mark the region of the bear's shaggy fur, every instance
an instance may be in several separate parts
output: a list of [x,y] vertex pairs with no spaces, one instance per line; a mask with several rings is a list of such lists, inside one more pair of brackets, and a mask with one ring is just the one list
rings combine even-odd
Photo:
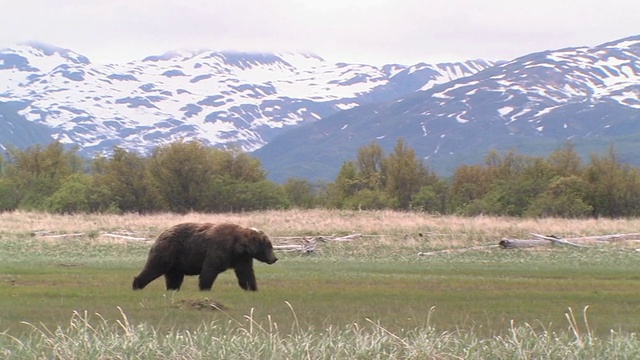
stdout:
[[142,289],[149,283],[162,275],[165,277],[167,290],[179,290],[183,282],[185,275],[199,275],[199,290],[210,290],[218,274],[230,268],[234,269],[240,287],[245,290],[257,291],[257,286],[253,266],[253,258],[271,265],[277,261],[270,238],[263,232],[253,228],[246,228],[235,224],[225,223],[221,224],[201,223],[182,223],[163,231],[150,250],[146,264],[141,272],[134,279],[131,287],[135,290]]

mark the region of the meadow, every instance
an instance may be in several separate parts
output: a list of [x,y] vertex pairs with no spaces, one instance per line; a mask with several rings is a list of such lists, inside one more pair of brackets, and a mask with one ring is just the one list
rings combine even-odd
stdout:
[[[592,243],[582,248],[560,245],[529,249],[502,249],[496,246],[502,238],[529,238],[531,233],[570,237],[638,232],[640,219],[592,219],[588,220],[437,216],[422,213],[383,211],[290,210],[231,214],[83,215],[55,215],[43,213],[13,212],[0,214],[0,357],[10,359],[302,359],[351,359],[634,358],[640,354],[640,283],[640,244],[633,240]],[[361,234],[350,241],[318,241],[314,253],[278,252],[279,261],[273,265],[255,263],[259,291],[255,293],[240,290],[231,271],[220,275],[211,292],[197,291],[197,277],[188,277],[179,292],[166,291],[160,278],[141,291],[131,291],[131,279],[142,267],[154,238],[165,228],[184,221],[233,222],[262,229],[270,235],[275,245],[291,242],[290,237],[330,237]],[[418,256],[422,252],[436,252],[429,256]],[[107,233],[131,237],[109,237]]]

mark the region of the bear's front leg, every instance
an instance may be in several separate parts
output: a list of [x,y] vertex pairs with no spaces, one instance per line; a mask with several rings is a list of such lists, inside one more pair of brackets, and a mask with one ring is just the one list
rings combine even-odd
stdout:
[[140,290],[144,288],[149,283],[162,275],[162,270],[155,269],[151,266],[146,266],[138,275],[134,277],[132,284],[132,290]]
[[253,263],[251,259],[249,261],[238,264],[234,267],[234,269],[238,282],[239,286],[244,290],[257,291],[257,284],[253,267]]

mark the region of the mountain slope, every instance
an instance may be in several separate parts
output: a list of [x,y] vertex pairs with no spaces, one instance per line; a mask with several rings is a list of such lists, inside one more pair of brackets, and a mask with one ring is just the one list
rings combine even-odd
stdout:
[[623,159],[638,164],[637,145],[640,138],[640,35],[592,47],[576,47],[529,54],[507,62],[493,63],[480,60],[446,64],[389,65],[378,67],[362,64],[328,63],[316,55],[291,53],[279,54],[253,54],[202,50],[169,52],[124,64],[94,64],[86,57],[67,49],[39,43],[26,43],[0,52],[0,150],[10,145],[21,147],[57,140],[79,146],[82,154],[108,153],[115,146],[145,153],[157,146],[181,139],[199,139],[212,146],[237,146],[259,157],[273,180],[282,181],[289,177],[333,180],[342,162],[355,158],[358,148],[377,140],[389,153],[399,137],[434,169],[445,176],[462,163],[478,163],[489,149],[514,149],[526,154],[545,154],[570,139],[582,154],[605,149],[613,143]]
[[78,146],[83,154],[107,153],[117,146],[144,153],[157,146],[181,139],[199,139],[211,146],[236,146],[246,151],[256,150],[291,127],[313,122],[342,110],[373,102],[387,100],[477,72],[493,64],[482,61],[438,65],[418,64],[413,66],[389,65],[380,68],[364,64],[328,63],[316,55],[291,53],[281,54],[253,54],[204,50],[171,52],[124,64],[92,64],[89,59],[68,49],[32,42],[0,50],[0,122],[38,135],[31,137],[20,135],[0,138],[0,146],[12,145],[22,147],[41,142],[47,137]]
[[534,53],[491,67],[467,77],[457,79],[396,100],[341,112],[315,123],[300,127],[278,137],[253,154],[263,162],[272,179],[282,181],[289,177],[332,180],[344,160],[354,159],[358,148],[376,141],[389,153],[399,137],[440,174],[449,174],[462,163],[478,163],[489,149],[514,149],[526,154],[546,154],[567,140],[574,142],[583,155],[604,149],[613,144],[623,158],[640,164],[632,151],[640,139],[640,35],[590,48],[580,47]]

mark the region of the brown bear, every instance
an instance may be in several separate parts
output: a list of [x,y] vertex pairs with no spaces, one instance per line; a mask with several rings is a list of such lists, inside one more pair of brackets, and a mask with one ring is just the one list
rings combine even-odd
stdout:
[[277,261],[270,238],[263,232],[253,228],[247,228],[231,223],[216,224],[208,223],[183,223],[174,226],[162,232],[150,250],[147,261],[142,271],[134,279],[131,287],[135,290],[142,289],[149,283],[162,275],[165,277],[167,290],[179,290],[183,282],[185,275],[199,275],[199,290],[210,290],[218,274],[230,268],[234,269],[240,287],[245,290],[257,291],[257,286],[253,266],[253,258],[271,265]]

